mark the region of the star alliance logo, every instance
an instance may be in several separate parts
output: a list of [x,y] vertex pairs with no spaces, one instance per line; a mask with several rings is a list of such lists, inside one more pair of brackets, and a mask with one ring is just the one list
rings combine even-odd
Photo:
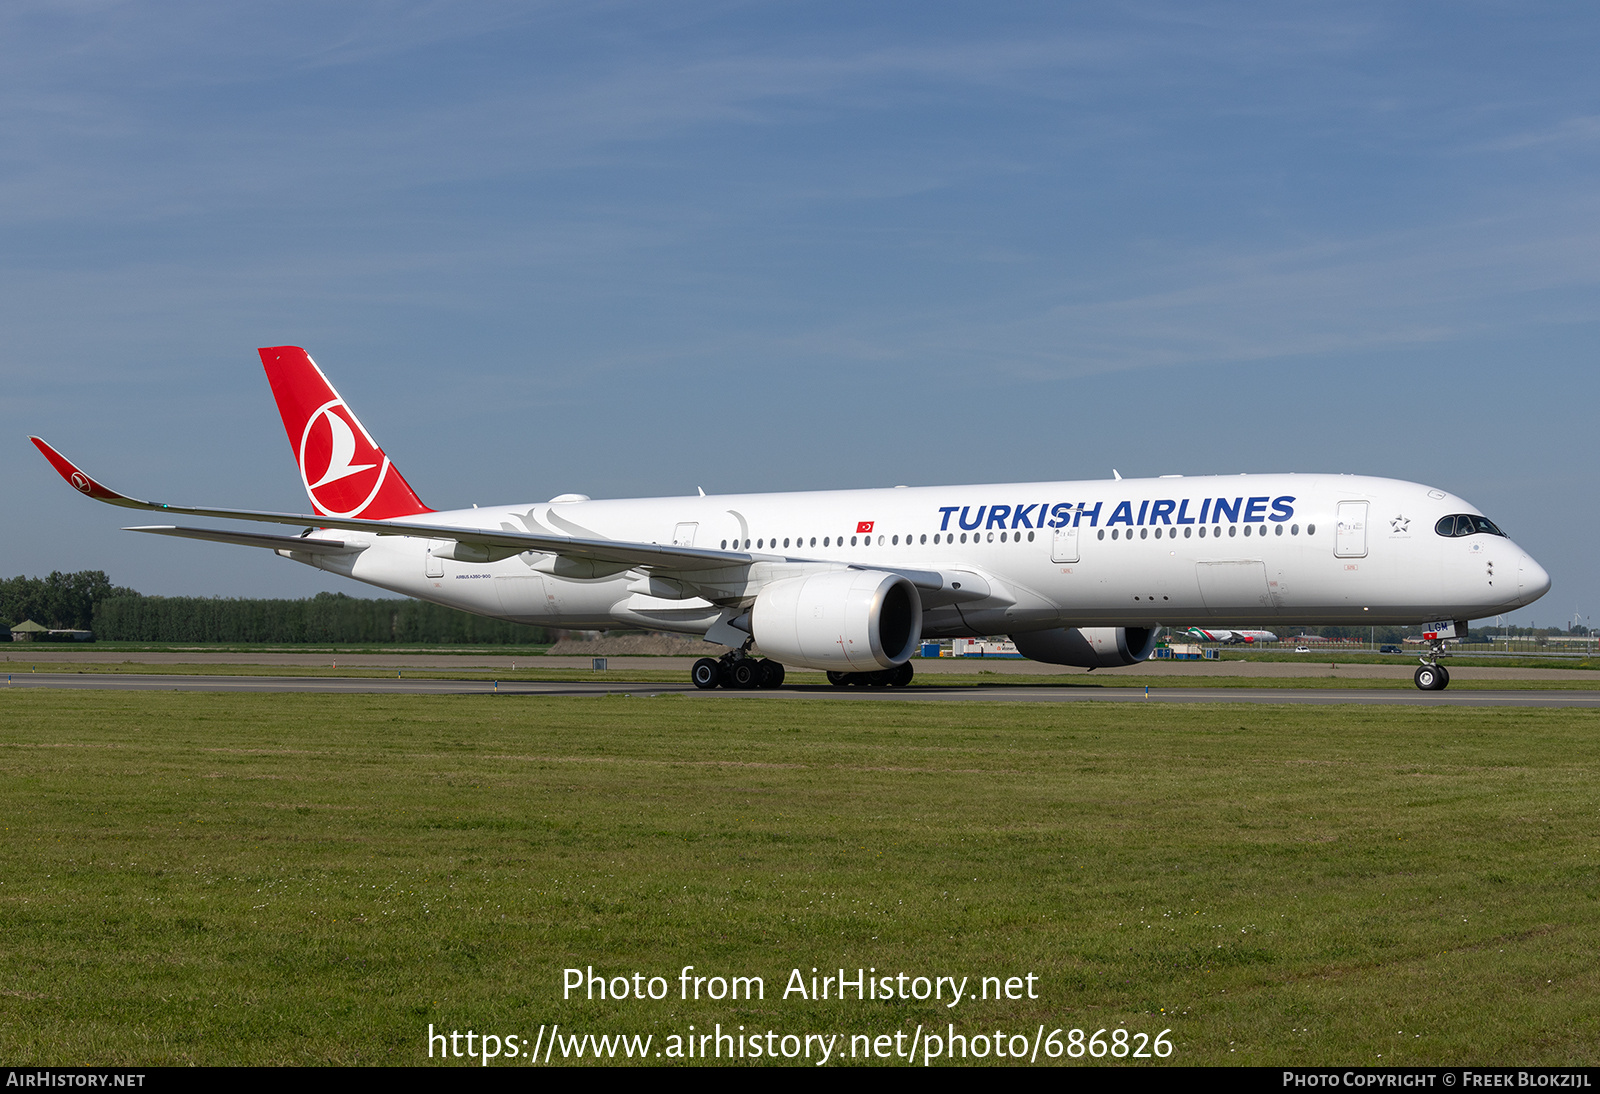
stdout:
[[1409,519],[1401,515],[1398,515],[1390,520],[1392,533],[1404,533],[1408,531],[1409,527]]

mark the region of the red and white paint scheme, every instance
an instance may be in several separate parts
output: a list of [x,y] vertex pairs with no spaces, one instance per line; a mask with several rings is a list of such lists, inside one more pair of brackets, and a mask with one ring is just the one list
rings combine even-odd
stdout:
[[164,525],[132,528],[141,532],[268,548],[289,559],[399,593],[490,616],[568,628],[631,627],[700,635],[732,652],[697,662],[691,676],[701,688],[779,686],[785,665],[824,670],[834,684],[906,685],[920,638],[1006,634],[1026,658],[1095,669],[1133,664],[1148,658],[1164,625],[1202,623],[1217,627],[1423,624],[1436,638],[1416,674],[1417,686],[1432,690],[1449,683],[1438,657],[1469,620],[1508,612],[1542,597],[1551,584],[1545,570],[1474,507],[1441,489],[1395,480],[1322,473],[1100,480],[610,500],[567,493],[542,502],[442,511],[429,510],[303,349],[277,346],[259,350],[313,511],[305,514],[155,503],[110,490],[37,437],[32,441],[74,489],[109,505],[305,528],[297,535]]
[[383,519],[414,516],[430,512],[303,349],[292,347],[273,347],[259,351],[309,498],[317,516]]

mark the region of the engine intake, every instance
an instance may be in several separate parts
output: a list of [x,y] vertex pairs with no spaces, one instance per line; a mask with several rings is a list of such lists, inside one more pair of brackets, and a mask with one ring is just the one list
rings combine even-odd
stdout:
[[1145,661],[1154,650],[1161,627],[1147,628],[1064,628],[1016,634],[1010,637],[1024,657],[1045,663],[1088,668],[1121,667]]
[[903,576],[870,570],[835,570],[774,582],[761,589],[751,611],[751,629],[761,653],[786,665],[836,671],[870,671],[891,668],[907,661],[917,649],[921,633],[922,605],[916,586]]

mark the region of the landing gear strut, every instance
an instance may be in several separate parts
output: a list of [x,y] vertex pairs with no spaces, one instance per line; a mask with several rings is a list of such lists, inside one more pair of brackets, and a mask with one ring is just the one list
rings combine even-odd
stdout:
[[1443,690],[1449,685],[1449,672],[1437,662],[1439,658],[1448,654],[1444,640],[1431,641],[1427,655],[1421,659],[1421,666],[1416,671],[1414,678],[1416,686],[1422,690]]
[[772,689],[782,686],[785,674],[784,665],[772,660],[749,657],[743,649],[727,653],[717,660],[709,657],[697,660],[691,670],[691,679],[696,687],[706,691],[720,687],[743,690],[762,688]]

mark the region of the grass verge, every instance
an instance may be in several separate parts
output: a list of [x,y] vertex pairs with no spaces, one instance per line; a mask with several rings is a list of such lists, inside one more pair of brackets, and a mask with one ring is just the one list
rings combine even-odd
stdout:
[[[959,1034],[1102,1028],[1169,1034],[1178,1064],[1588,1063],[1599,1045],[1600,823],[1596,816],[1600,718],[1590,711],[876,703],[714,704],[684,700],[25,692],[1,695],[0,1056],[20,1064],[427,1063],[427,1027],[532,1038],[544,1022],[573,1033],[650,1033],[656,1050],[689,1027],[827,1034],[874,1036],[954,1025]],[[967,977],[1036,975],[1038,999],[939,1002],[783,999],[792,969]],[[592,967],[606,975],[663,976],[673,993],[664,1001],[562,999],[563,969]],[[677,976],[685,964],[706,975],[763,977],[764,1001],[680,1001]]]

